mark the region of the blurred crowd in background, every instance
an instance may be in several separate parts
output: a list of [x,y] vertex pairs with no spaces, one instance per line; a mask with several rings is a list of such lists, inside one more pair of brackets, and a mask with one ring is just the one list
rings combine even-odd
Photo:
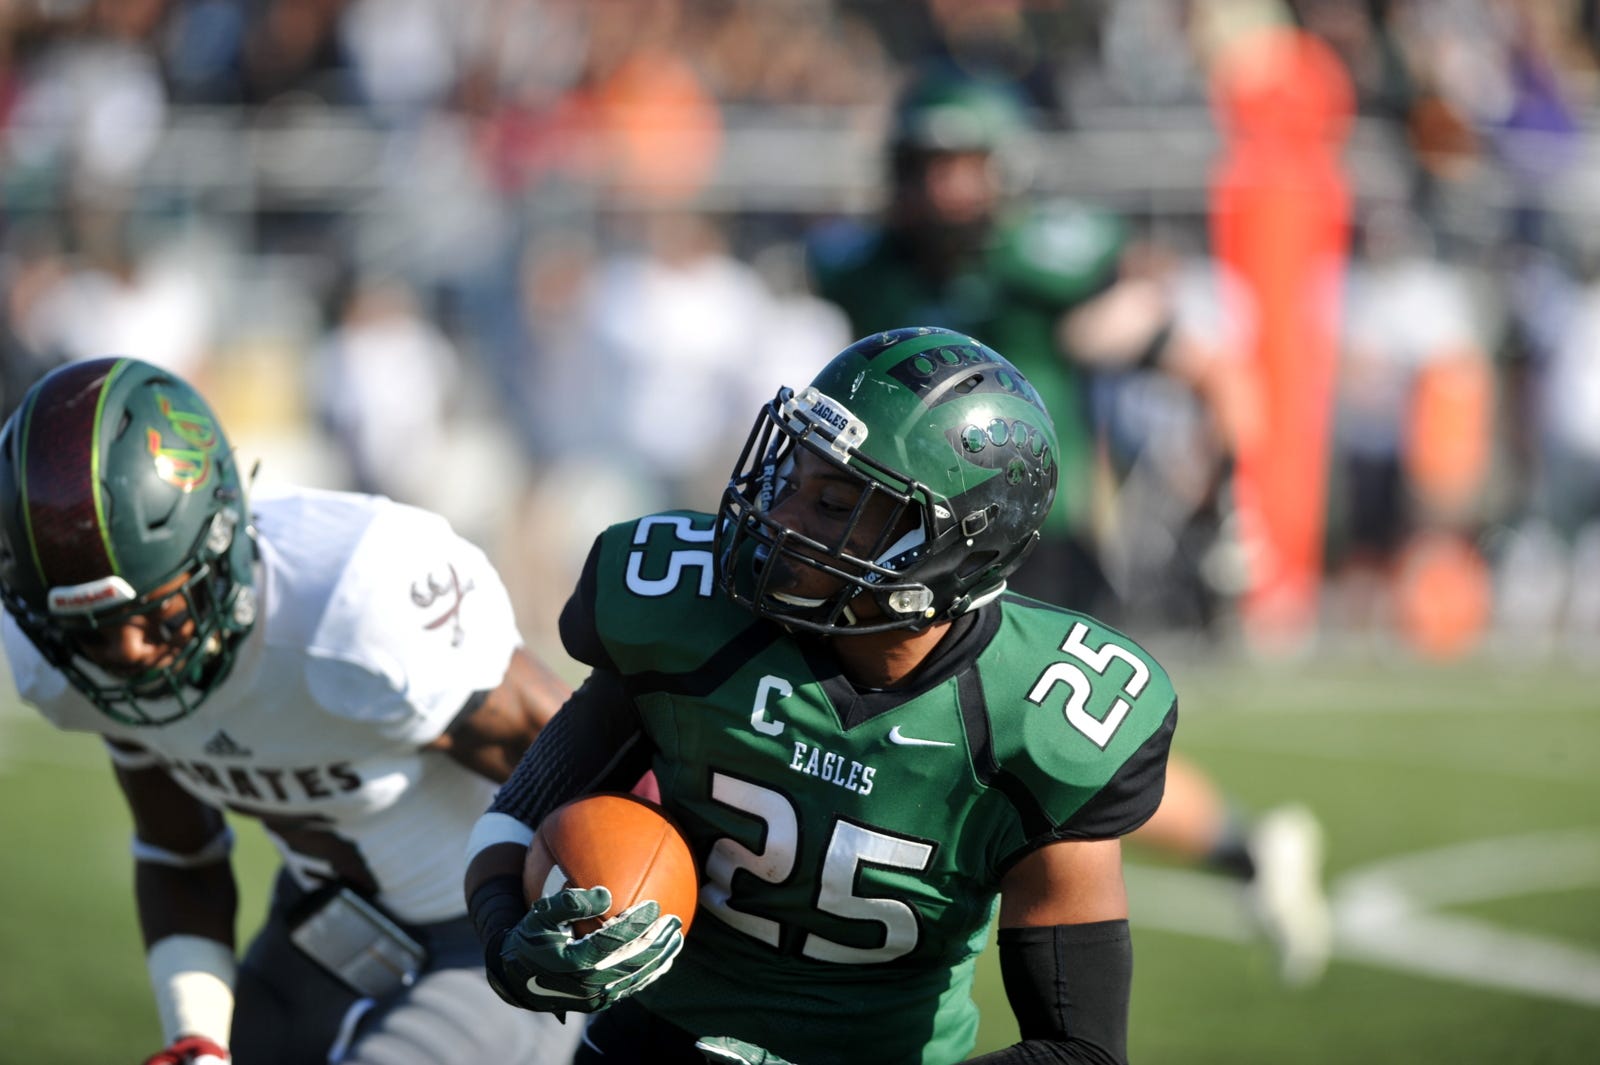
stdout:
[[[1600,536],[1600,3],[1589,0],[87,0],[0,0],[0,409],[58,362],[121,352],[174,368],[208,393],[261,478],[373,490],[440,510],[501,563],[531,640],[544,643],[592,535],[606,523],[662,504],[711,507],[757,406],[781,383],[799,385],[852,337],[843,315],[809,290],[804,248],[820,226],[878,211],[885,191],[884,123],[906,73],[931,57],[1010,79],[1034,109],[1033,190],[1097,202],[1127,219],[1163,299],[1226,367],[1237,325],[1222,320],[1208,219],[1218,137],[1210,90],[1228,40],[1266,24],[1294,25],[1330,46],[1350,75],[1356,114],[1341,153],[1352,197],[1350,256],[1341,276],[1319,640],[1377,651],[1449,656],[1487,649],[1595,660],[1600,633]],[[1228,514],[1228,435],[1194,427],[1235,417],[1188,381],[1143,388],[1118,476],[1098,495],[1106,566],[1127,601],[1123,626],[1225,644],[1234,600],[1250,580],[1250,546]],[[1205,607],[1159,591],[1198,587]]]

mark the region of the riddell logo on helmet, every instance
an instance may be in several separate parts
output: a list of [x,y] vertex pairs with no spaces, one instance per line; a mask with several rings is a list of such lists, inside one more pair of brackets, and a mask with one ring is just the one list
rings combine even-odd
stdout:
[[50,612],[57,614],[84,614],[111,603],[130,602],[136,598],[134,590],[123,578],[114,576],[76,585],[52,588],[47,596]]
[[171,429],[189,447],[166,447],[160,432],[153,428],[147,430],[147,444],[155,463],[157,475],[166,482],[186,492],[202,487],[209,479],[212,468],[211,457],[217,446],[218,436],[215,424],[207,415],[176,410],[168,397],[163,395],[159,397],[160,410]]

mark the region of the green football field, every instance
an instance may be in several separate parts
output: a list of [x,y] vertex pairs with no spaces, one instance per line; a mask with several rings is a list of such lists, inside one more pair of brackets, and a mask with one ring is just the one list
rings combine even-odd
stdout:
[[[1338,934],[1336,959],[1320,986],[1292,992],[1275,984],[1269,952],[1249,936],[1240,898],[1229,883],[1130,850],[1129,878],[1136,951],[1131,1057],[1141,1063],[1583,1063],[1600,1060],[1600,669],[1469,664],[1433,669],[1399,659],[1215,666],[1180,661],[1172,665],[1184,706],[1177,744],[1252,807],[1299,799],[1315,809],[1326,825]],[[140,1061],[158,1042],[130,900],[129,824],[95,738],[58,734],[10,702],[7,685],[0,720],[0,1061],[82,1064]],[[261,913],[271,854],[258,829],[240,828],[245,931]],[[1002,1045],[1015,1035],[992,965],[984,968],[982,1050]]]

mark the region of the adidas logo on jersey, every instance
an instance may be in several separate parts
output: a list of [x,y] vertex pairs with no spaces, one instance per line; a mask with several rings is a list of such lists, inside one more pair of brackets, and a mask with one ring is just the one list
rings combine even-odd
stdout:
[[205,753],[217,757],[249,757],[252,752],[247,748],[241,746],[223,730],[219,730],[216,734],[207,741],[203,748]]

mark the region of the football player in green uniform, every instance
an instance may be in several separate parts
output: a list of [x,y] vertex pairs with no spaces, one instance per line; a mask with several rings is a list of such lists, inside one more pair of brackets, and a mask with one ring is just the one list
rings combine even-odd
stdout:
[[[805,389],[784,388],[761,410],[715,515],[675,510],[616,525],[599,535],[560,621],[566,650],[593,670],[519,766],[473,832],[466,888],[492,983],[508,1001],[532,1010],[594,1013],[578,1062],[794,1061],[807,1064],[960,1062],[975,1043],[974,965],[997,921],[1000,965],[1023,1041],[979,1061],[1125,1061],[1132,956],[1119,841],[1158,807],[1178,701],[1164,669],[1133,641],[1091,617],[1008,592],[1007,580],[1035,546],[1056,494],[1060,447],[1050,414],[1028,379],[997,352],[962,333],[909,327],[866,337],[837,355]],[[701,868],[700,910],[690,938],[652,902],[640,902],[588,936],[575,939],[570,923],[607,910],[607,889],[568,890],[527,903],[520,875],[536,825],[557,805],[585,792],[626,789],[653,770],[664,806],[688,836]],[[671,411],[673,423],[693,432],[693,411]]]
[[878,223],[847,222],[820,228],[808,246],[808,262],[817,293],[842,308],[857,335],[911,321],[931,323],[978,336],[1002,352],[1033,382],[1057,424],[1061,491],[1043,528],[1041,545],[1023,583],[1036,591],[1048,587],[1050,599],[1094,609],[1106,606],[1110,594],[1090,541],[1095,444],[1087,396],[1090,367],[1096,363],[1152,361],[1160,355],[1163,319],[1148,313],[1138,323],[1144,348],[1136,353],[1119,333],[1117,351],[1093,329],[1077,328],[1071,354],[1062,345],[1071,324],[1090,317],[1119,281],[1119,268],[1129,235],[1120,217],[1078,202],[1034,199],[1008,194],[1028,164],[1021,159],[1029,126],[1027,114],[1006,83],[934,67],[910,84],[895,107],[887,154],[888,194],[884,216]]
[[[1187,340],[1158,284],[1139,265],[1130,229],[1119,216],[1085,203],[1023,195],[1019,185],[1029,168],[1043,164],[1031,151],[1032,120],[1009,83],[978,74],[931,65],[909,83],[895,107],[887,147],[888,197],[880,220],[825,226],[811,242],[809,261],[817,292],[843,309],[858,335],[910,321],[926,322],[982,337],[1012,360],[1036,387],[1058,428],[1061,488],[1032,562],[1012,582],[1015,590],[1122,623],[1121,600],[1101,565],[1094,500],[1108,497],[1119,467],[1117,441],[1136,430],[1105,424],[1113,393],[1145,374],[1181,382],[1225,423],[1238,406],[1240,379]],[[1322,834],[1315,816],[1296,803],[1253,814],[1226,795],[1202,769],[1175,752],[1171,760],[1165,805],[1136,838],[1140,843],[1232,877],[1244,885],[1256,923],[1277,952],[1280,975],[1290,985],[1310,984],[1322,974],[1331,948],[1331,922],[1322,885]],[[1194,590],[1206,584],[1195,572],[1171,573],[1166,578]]]

